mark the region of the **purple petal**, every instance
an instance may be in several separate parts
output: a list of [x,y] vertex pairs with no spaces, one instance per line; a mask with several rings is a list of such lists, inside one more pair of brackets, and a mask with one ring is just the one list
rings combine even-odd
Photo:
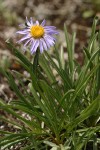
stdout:
[[42,37],[41,42],[42,40],[42,44],[45,50],[47,50],[47,46],[45,41]]
[[36,41],[33,41],[31,49],[31,53],[32,55],[35,51],[36,53],[37,48],[39,45],[39,40],[34,40]]
[[51,44],[50,44],[49,40],[44,37],[44,39],[48,48],[50,48]]
[[31,50],[32,51],[36,42],[37,41],[33,39],[32,41]]
[[45,33],[45,37],[49,39],[50,39],[55,42],[56,40],[53,36],[46,34]]
[[45,32],[48,34],[52,34],[50,35],[54,34],[58,34],[59,33],[55,30],[51,30],[45,29]]
[[15,32],[18,34],[29,34],[27,33],[31,30],[28,29],[23,30]]
[[33,21],[32,17],[30,17],[30,21],[31,25],[33,25]]
[[26,45],[30,42],[31,42],[32,39],[30,39],[25,42],[24,47],[26,47]]
[[49,49],[51,45],[52,47],[55,43],[54,40],[47,36],[44,36],[45,41]]
[[44,29],[51,29],[55,30],[57,28],[54,26],[45,26]]
[[43,46],[41,38],[39,42],[40,46],[39,45],[40,49],[41,54],[43,51]]
[[19,24],[19,27],[24,28],[26,27],[25,24]]
[[50,40],[49,39],[45,39],[45,41],[47,45],[48,49],[49,48],[55,44]]
[[28,20],[26,16],[26,22],[28,26],[31,26],[31,24]]
[[20,43],[25,40],[30,38],[30,35],[29,34],[27,35],[22,38],[20,38],[22,39],[17,42],[18,43]]
[[36,21],[36,25],[39,25],[39,21]]
[[46,22],[46,20],[44,19],[41,24],[41,26],[44,26]]

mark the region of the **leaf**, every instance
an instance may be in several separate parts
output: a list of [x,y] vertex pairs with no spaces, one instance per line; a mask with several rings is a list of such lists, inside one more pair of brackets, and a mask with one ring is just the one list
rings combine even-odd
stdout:
[[48,68],[49,63],[43,54],[42,54],[39,59],[39,64],[42,68],[46,74],[48,78],[52,83],[56,81],[53,73],[50,66]]
[[66,41],[68,54],[68,59],[70,74],[71,78],[73,81],[73,77],[74,65],[74,53],[75,39],[76,33],[74,32],[72,36],[72,39],[70,40],[67,29],[65,24],[64,23],[64,28]]
[[16,84],[11,73],[9,72],[8,72],[5,74],[8,80],[10,85],[15,92],[19,99],[25,102],[25,105],[26,103],[28,107],[32,108],[31,104],[27,101],[23,94],[21,93]]
[[17,143],[18,143],[26,139],[26,136],[24,137],[17,136],[17,134],[13,135],[15,134],[11,134],[11,135],[6,136],[0,140],[0,144],[1,150],[5,150],[5,149],[14,145]]
[[83,110],[79,116],[74,120],[73,121],[73,122],[69,123],[68,127],[67,125],[67,130],[68,132],[72,130],[74,128],[80,123],[88,118],[94,114],[96,114],[99,110],[100,112],[100,96],[99,96],[88,106],[87,107],[87,108]]
[[7,40],[7,45],[10,46],[8,47],[12,49],[16,57],[20,59],[19,60],[27,67],[27,71],[28,70],[32,68],[32,65],[28,59],[17,49],[9,42]]

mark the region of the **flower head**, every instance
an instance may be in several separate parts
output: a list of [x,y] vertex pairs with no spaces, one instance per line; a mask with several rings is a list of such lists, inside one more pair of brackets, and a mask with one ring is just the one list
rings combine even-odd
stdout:
[[24,41],[25,42],[24,47],[25,47],[25,49],[28,44],[31,45],[30,52],[31,50],[31,54],[34,54],[32,53],[36,52],[37,48],[39,47],[41,53],[45,50],[49,49],[49,48],[55,44],[55,40],[56,40],[54,36],[55,34],[59,34],[58,33],[55,26],[45,26],[46,21],[44,19],[40,25],[38,20],[34,23],[31,17],[29,21],[26,16],[26,24],[24,25],[22,25],[24,29],[20,31],[17,31],[18,35],[19,34],[25,35],[16,43],[20,43]]

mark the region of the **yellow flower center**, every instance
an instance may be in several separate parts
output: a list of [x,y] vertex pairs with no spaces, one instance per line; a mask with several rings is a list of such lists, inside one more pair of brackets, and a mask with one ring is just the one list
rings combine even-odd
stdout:
[[35,25],[31,27],[30,30],[32,37],[37,38],[35,39],[40,38],[44,35],[44,28],[43,27],[38,25]]

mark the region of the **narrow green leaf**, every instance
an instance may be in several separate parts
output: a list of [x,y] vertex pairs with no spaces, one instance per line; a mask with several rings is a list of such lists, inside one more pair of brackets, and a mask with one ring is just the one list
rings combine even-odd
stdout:
[[31,68],[32,66],[32,65],[28,59],[18,50],[9,42],[7,40],[7,45],[10,46],[8,47],[12,49],[16,57],[20,59],[20,61],[22,61],[27,67]]
[[[68,60],[70,72],[70,76],[74,75],[73,74],[74,66],[74,54],[73,56],[74,50],[74,46],[75,42],[74,44],[75,40],[75,32],[72,37],[72,42],[69,38],[69,37],[67,29],[65,24],[64,23],[64,28],[66,40],[67,47],[68,55]],[[72,78],[73,78],[73,77],[72,76]]]
[[84,109],[80,115],[80,116],[77,117],[73,122],[69,123],[68,127],[67,125],[67,130],[68,132],[72,130],[74,128],[81,122],[88,118],[92,115],[98,113],[96,112],[100,111],[100,96],[99,96],[85,109]]

